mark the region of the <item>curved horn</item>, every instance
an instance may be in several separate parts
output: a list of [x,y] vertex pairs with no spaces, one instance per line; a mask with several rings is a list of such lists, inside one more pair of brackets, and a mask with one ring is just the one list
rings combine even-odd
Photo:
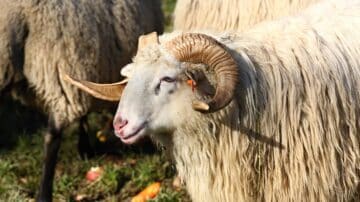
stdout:
[[205,112],[213,112],[221,109],[227,105],[232,100],[238,80],[238,71],[236,62],[226,48],[226,47],[211,37],[203,34],[193,33],[188,33],[179,36],[168,42],[165,46],[175,57],[177,59],[182,62],[201,63],[207,64],[211,68],[214,70],[216,76],[217,84],[215,95],[209,102],[195,101],[193,104],[193,108],[198,111]]
[[87,81],[82,80],[78,80],[70,77],[69,75],[65,74],[64,73],[63,78],[64,80],[72,84],[95,97],[103,100],[112,101],[119,101],[123,90],[126,84],[128,79],[125,79],[119,82],[114,83],[110,84],[99,84]]
[[[100,84],[82,80],[78,80],[71,77],[65,73],[60,69],[59,70],[63,79],[68,82],[74,85],[80,89],[99,99],[110,101],[119,101],[123,90],[128,80],[129,79],[125,79],[119,82],[108,84]],[[142,35],[139,37],[138,46],[138,50],[140,50],[144,48],[150,44],[159,43],[157,33],[153,32],[146,35]]]

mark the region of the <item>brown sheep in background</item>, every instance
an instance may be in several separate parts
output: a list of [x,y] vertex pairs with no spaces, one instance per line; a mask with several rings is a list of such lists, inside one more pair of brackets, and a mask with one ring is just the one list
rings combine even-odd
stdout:
[[[111,82],[120,79],[120,68],[128,63],[136,50],[138,36],[152,31],[163,32],[163,19],[160,0],[120,0],[108,1],[66,0],[62,1],[52,0],[1,0],[0,5],[0,90],[12,91],[24,101],[38,108],[49,115],[48,130],[45,136],[45,159],[38,201],[52,201],[52,186],[58,151],[60,146],[62,130],[71,122],[87,114],[88,111],[94,107],[94,99],[59,79],[59,71],[65,71],[80,78],[102,82]],[[29,94],[19,91],[17,87],[24,84],[31,90]]]

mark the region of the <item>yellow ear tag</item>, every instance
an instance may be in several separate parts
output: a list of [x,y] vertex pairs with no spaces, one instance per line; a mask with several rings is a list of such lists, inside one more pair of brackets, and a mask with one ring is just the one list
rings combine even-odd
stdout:
[[196,82],[193,80],[189,79],[188,81],[187,79],[187,83],[191,88],[194,93],[194,91],[196,86]]

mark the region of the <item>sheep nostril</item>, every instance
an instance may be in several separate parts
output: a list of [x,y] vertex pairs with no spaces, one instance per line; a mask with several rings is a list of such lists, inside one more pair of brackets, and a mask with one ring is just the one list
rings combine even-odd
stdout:
[[120,126],[118,127],[123,128],[126,124],[127,126],[128,121],[127,120],[123,120],[120,124]]
[[124,120],[120,118],[119,118],[115,120],[114,123],[114,128],[115,130],[119,130],[126,126],[128,124],[128,120]]

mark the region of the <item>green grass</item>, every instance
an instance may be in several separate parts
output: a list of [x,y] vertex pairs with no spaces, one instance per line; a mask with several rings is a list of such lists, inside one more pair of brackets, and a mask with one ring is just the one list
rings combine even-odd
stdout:
[[[77,135],[76,123],[68,128],[65,134],[60,151],[58,164],[55,176],[54,193],[53,193],[55,201],[74,201],[79,194],[85,196],[83,201],[127,201],[151,183],[156,182],[162,182],[161,194],[152,201],[189,201],[184,190],[178,190],[171,185],[175,172],[172,164],[164,158],[162,153],[156,151],[154,152],[142,151],[135,147],[123,147],[110,149],[113,154],[104,154],[98,155],[94,158],[86,160],[81,160],[76,151]],[[15,145],[12,149],[8,149],[0,151],[0,201],[33,201],[36,195],[41,172],[42,160],[42,148],[43,142],[42,135],[44,128],[39,128],[38,131],[29,135],[25,132],[18,135]],[[104,172],[100,180],[91,183],[86,180],[86,172],[91,169],[89,168],[99,166],[103,168]],[[95,148],[101,148],[101,144],[121,144],[118,142],[113,142],[111,139],[103,143],[97,139],[95,133],[91,133]],[[110,131],[103,131],[104,135],[109,138],[113,136]],[[105,119],[99,115],[91,114],[92,119]],[[92,125],[90,131],[95,131],[100,129]]]
[[173,16],[173,11],[175,7],[176,1],[177,0],[162,0],[162,5],[164,14],[165,24],[165,31],[168,32],[172,30]]
[[[159,195],[151,202],[190,201],[184,189],[175,188],[171,185],[176,174],[174,167],[160,152],[133,146],[125,146],[113,135],[111,130],[105,127],[112,118],[111,113],[104,112],[99,114],[93,113],[88,116],[90,142],[97,152],[96,157],[82,161],[77,152],[78,123],[72,124],[65,132],[59,154],[59,158],[55,175],[53,196],[55,201],[76,201],[77,197],[82,196],[82,201],[128,201],[152,182],[161,182],[161,189]],[[36,111],[23,106],[19,102],[12,101],[2,95],[0,100],[0,202],[6,201],[34,201],[38,190],[43,160],[43,133],[46,127],[46,119]],[[163,8],[165,17],[166,31],[171,31],[172,15],[176,0],[163,0]],[[88,182],[85,177],[88,170],[95,166],[100,166],[104,171],[102,177],[94,182]],[[95,135],[100,132],[107,141],[101,142]]]

